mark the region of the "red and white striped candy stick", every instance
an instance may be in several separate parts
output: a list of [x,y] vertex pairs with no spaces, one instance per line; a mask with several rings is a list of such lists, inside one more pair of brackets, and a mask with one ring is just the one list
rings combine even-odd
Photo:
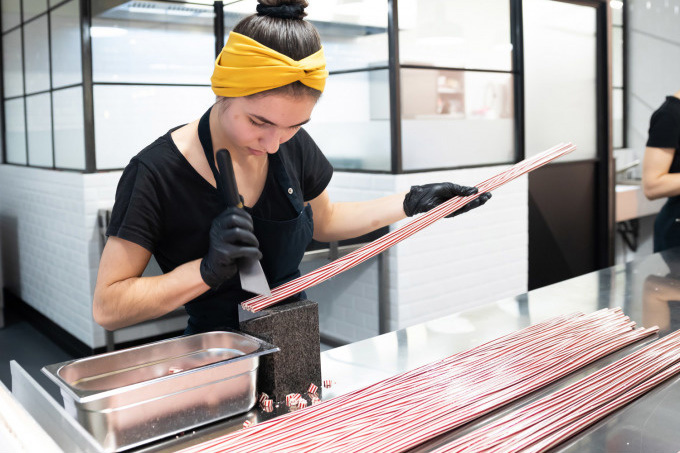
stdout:
[[680,332],[676,332],[596,372],[561,390],[545,397],[436,450],[436,453],[464,451],[496,451],[500,452],[523,451],[545,451],[643,393],[680,371]]
[[614,350],[650,334],[653,330],[633,330],[629,321],[619,310],[602,310],[593,314],[564,316],[538,324],[463,352],[350,393],[254,426],[247,430],[210,441],[187,450],[194,452],[300,451],[363,452],[402,451],[522,396]]
[[485,192],[489,192],[516,178],[574,150],[574,146],[570,144],[561,144],[535,156],[518,163],[499,174],[477,185],[479,193],[468,197],[455,197],[427,212],[418,216],[406,225],[366,245],[361,248],[330,263],[316,270],[273,289],[270,297],[260,296],[254,297],[242,303],[243,309],[255,312],[259,311],[328,279],[367,260],[409,237],[438,220],[456,211]]

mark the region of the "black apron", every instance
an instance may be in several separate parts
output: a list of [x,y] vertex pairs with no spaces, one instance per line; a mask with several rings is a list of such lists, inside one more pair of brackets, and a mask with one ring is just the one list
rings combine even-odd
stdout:
[[[310,205],[304,205],[301,190],[298,182],[290,177],[279,155],[276,153],[268,155],[268,171],[273,173],[274,178],[278,184],[276,189],[283,191],[297,214],[294,218],[283,221],[276,221],[260,218],[251,214],[254,226],[254,232],[259,242],[259,248],[262,254],[261,264],[269,284],[272,288],[283,284],[300,276],[299,265],[313,235],[313,219]],[[209,290],[216,297],[208,297],[204,300],[188,303],[185,307],[190,317],[185,334],[192,334],[228,328],[238,329],[238,303],[255,296],[241,289],[238,274],[224,283],[218,288]],[[209,121],[210,109],[200,118],[198,129],[199,139],[218,186],[219,196],[226,204],[220,182],[220,177],[215,165]],[[289,301],[300,299],[300,295],[289,297]]]
[[672,247],[680,246],[680,196],[669,197],[657,216],[654,225],[654,253],[659,252]]

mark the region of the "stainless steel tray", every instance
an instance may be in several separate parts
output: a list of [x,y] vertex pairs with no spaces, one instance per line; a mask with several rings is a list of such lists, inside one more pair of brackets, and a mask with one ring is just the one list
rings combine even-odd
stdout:
[[256,403],[256,378],[260,355],[276,352],[278,348],[254,337],[240,333],[219,331],[175,338],[132,348],[46,366],[41,370],[60,387],[65,407],[101,444],[105,451],[120,451],[207,423],[247,411]]

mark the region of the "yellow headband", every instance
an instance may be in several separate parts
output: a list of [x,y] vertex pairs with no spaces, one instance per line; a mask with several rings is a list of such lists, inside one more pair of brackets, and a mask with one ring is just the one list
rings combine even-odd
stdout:
[[216,60],[213,74],[211,78],[212,88],[216,95],[227,97],[241,97],[276,88],[298,81],[312,88],[323,91],[328,72],[325,68],[325,59],[322,48],[315,53],[301,60],[296,61],[241,34],[230,32],[227,43]]

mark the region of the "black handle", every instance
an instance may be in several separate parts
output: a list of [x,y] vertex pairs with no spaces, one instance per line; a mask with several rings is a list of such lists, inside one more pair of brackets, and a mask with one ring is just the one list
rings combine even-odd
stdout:
[[235,178],[232,161],[228,150],[224,149],[219,149],[216,154],[216,158],[222,190],[224,196],[228,206],[235,206],[241,208],[243,207],[239,194]]

